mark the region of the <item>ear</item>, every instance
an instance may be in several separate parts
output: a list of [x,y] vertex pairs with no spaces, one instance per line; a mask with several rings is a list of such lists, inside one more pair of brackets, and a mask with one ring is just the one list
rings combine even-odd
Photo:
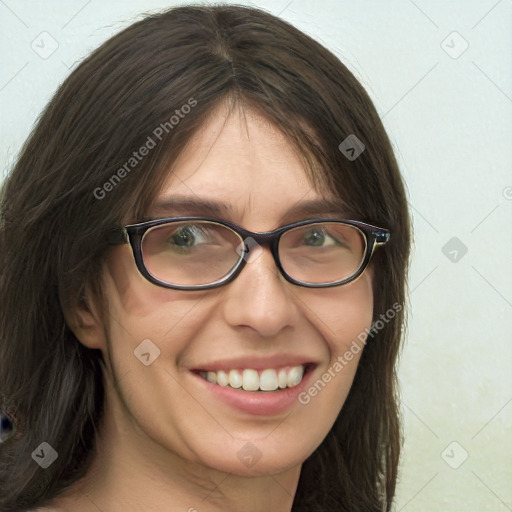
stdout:
[[93,349],[106,349],[106,333],[104,323],[98,307],[97,300],[94,300],[93,294],[88,286],[87,287],[76,308],[64,312],[67,324],[80,342],[87,347]]

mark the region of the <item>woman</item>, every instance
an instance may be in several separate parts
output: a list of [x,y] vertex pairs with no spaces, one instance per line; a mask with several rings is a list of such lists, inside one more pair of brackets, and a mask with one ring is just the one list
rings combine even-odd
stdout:
[[224,6],[175,8],[135,23],[102,45],[68,77],[46,109],[3,188],[1,199],[0,407],[17,425],[0,445],[0,510],[89,510],[288,511],[389,510],[393,501],[400,444],[395,365],[401,339],[410,225],[403,185],[386,133],[367,94],[342,63],[327,50],[282,20],[254,8]]

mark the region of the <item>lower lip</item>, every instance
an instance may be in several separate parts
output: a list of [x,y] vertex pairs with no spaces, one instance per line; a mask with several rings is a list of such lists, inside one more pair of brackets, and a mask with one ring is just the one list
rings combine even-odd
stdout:
[[298,395],[305,389],[313,371],[311,369],[305,373],[301,381],[296,387],[281,389],[274,391],[244,391],[226,386],[221,386],[210,382],[200,376],[199,374],[192,372],[192,375],[215,397],[234,408],[246,413],[257,415],[273,415],[281,413],[290,408],[293,404],[298,402]]

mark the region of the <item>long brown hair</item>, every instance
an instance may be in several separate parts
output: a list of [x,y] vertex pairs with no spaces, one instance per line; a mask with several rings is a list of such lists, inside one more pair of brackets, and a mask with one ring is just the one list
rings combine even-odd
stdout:
[[[374,320],[397,304],[404,307],[410,237],[407,203],[402,180],[387,136],[373,104],[362,86],[333,54],[289,24],[259,9],[223,5],[219,6],[184,6],[146,17],[110,39],[83,61],[60,87],[25,144],[0,196],[0,406],[15,419],[19,431],[0,445],[0,510],[10,512],[45,505],[86,473],[102,417],[104,368],[101,352],[83,347],[66,323],[66,313],[82,303],[87,286],[101,298],[101,269],[110,231],[128,221],[142,220],[165,177],[169,165],[216,106],[224,100],[256,109],[283,131],[303,158],[312,185],[343,197],[356,219],[391,229],[390,244],[374,255]],[[293,509],[298,512],[389,510],[394,496],[400,447],[395,368],[403,327],[403,314],[399,314],[371,336],[363,352],[351,391],[335,424],[321,445],[303,464]],[[44,471],[32,460],[31,453],[44,440],[58,451],[58,459]],[[360,157],[350,160],[337,147],[352,133],[366,145]],[[126,166],[134,152],[146,144],[151,135],[156,146],[141,160]],[[177,123],[170,117],[193,103]]]

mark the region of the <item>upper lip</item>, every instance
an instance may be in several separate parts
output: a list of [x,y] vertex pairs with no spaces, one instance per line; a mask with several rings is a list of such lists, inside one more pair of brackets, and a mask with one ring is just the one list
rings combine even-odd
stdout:
[[317,363],[314,358],[305,356],[286,354],[282,354],[269,357],[256,356],[245,356],[233,358],[226,360],[218,360],[192,367],[192,371],[213,371],[237,369],[247,369],[262,370],[272,368],[277,368],[289,366],[312,365],[316,365]]

